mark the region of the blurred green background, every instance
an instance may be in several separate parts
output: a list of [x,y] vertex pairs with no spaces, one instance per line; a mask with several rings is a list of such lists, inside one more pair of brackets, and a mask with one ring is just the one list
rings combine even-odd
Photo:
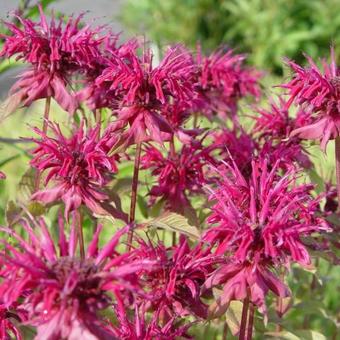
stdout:
[[195,47],[196,43],[200,42],[205,50],[212,50],[222,43],[236,49],[236,51],[249,53],[249,61],[252,65],[279,75],[282,75],[282,57],[288,57],[300,62],[304,62],[302,51],[314,57],[327,56],[331,42],[336,43],[340,38],[340,0],[168,0],[164,1],[154,0],[127,0],[122,8],[122,22],[130,34],[144,34],[149,39],[160,45],[177,42],[182,42],[191,47]]
[[[303,51],[316,59],[329,56],[329,48],[331,43],[339,46],[340,34],[340,0],[124,0],[102,0],[95,3],[91,2],[93,12],[97,6],[100,11],[91,13],[92,17],[101,17],[102,13],[106,13],[106,18],[99,21],[108,22],[112,19],[116,31],[123,30],[122,37],[143,36],[160,48],[167,44],[181,42],[194,49],[199,41],[205,53],[211,51],[224,43],[239,52],[248,53],[248,63],[264,71],[266,75],[263,83],[267,95],[271,90],[270,85],[281,83],[288,72],[283,65],[283,58],[288,57],[304,65]],[[289,279],[294,298],[294,306],[285,317],[282,324],[284,331],[278,338],[291,340],[302,339],[313,340],[340,339],[339,290],[340,274],[339,267],[334,267],[324,260],[320,260],[317,275],[294,267]],[[0,119],[0,170],[6,173],[7,181],[0,181],[0,224],[5,223],[5,210],[9,199],[26,199],[29,177],[21,178],[28,168],[29,155],[28,154],[29,144],[16,142],[18,137],[31,135],[29,126],[42,125],[43,102],[37,102],[29,110],[21,109],[5,120]],[[317,173],[325,179],[334,178],[333,146],[331,144],[327,156],[321,153],[318,146],[313,146],[309,149],[317,166]],[[66,15],[87,10],[86,1],[62,1],[44,0],[43,4],[58,11],[65,11]],[[212,321],[208,326],[196,326],[195,339],[221,339],[223,324]],[[8,88],[13,81],[13,75],[18,71],[18,64],[1,61],[0,66],[0,74],[2,81],[2,88]],[[53,104],[52,114],[58,121],[67,122],[67,115]],[[269,319],[269,330],[274,331],[277,318],[272,312]],[[257,331],[263,330],[262,317],[257,315]],[[36,17],[37,12],[24,8],[23,13],[31,17]],[[26,1],[13,1],[13,6],[23,6]],[[4,106],[0,105],[0,118],[5,114]],[[256,339],[265,339],[271,336],[261,334]],[[127,171],[122,173],[131,173],[132,164],[128,164]],[[6,94],[3,90],[2,99],[6,99]],[[11,2],[5,0],[7,8]],[[60,7],[59,3],[64,3],[66,7]]]

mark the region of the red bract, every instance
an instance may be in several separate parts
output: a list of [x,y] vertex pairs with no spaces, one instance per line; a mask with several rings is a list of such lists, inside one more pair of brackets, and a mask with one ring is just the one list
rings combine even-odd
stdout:
[[37,339],[113,339],[114,337],[97,314],[112,303],[111,293],[127,290],[133,293],[138,291],[136,284],[138,280],[137,272],[141,270],[146,271],[151,267],[152,263],[148,260],[128,261],[129,253],[121,255],[115,250],[121,236],[126,233],[127,228],[120,229],[100,250],[97,245],[101,229],[99,225],[88,247],[85,258],[81,260],[76,253],[77,236],[74,223],[72,223],[69,239],[65,235],[63,222],[60,216],[59,225],[58,251],[43,219],[34,223],[34,230],[26,220],[22,221],[21,225],[28,235],[28,240],[22,239],[18,234],[7,228],[0,229],[15,239],[18,243],[17,248],[5,242],[5,250],[0,252],[0,260],[2,264],[0,291],[6,307],[19,300],[21,307],[27,311],[28,319],[26,323],[37,327]]
[[283,177],[278,176],[278,162],[268,170],[267,161],[252,162],[252,176],[248,181],[242,176],[236,165],[218,171],[222,177],[217,189],[212,193],[211,199],[217,201],[207,222],[213,226],[205,232],[204,239],[209,242],[217,245],[216,254],[229,254],[226,263],[218,268],[209,280],[205,283],[205,287],[209,288],[216,283],[225,284],[223,293],[217,302],[224,311],[231,299],[244,299],[246,292],[249,288],[251,301],[259,307],[262,312],[266,311],[264,298],[269,289],[281,297],[287,295],[287,290],[277,277],[271,272],[272,268],[277,269],[282,265],[287,265],[291,262],[297,262],[304,266],[310,265],[310,257],[301,237],[317,232],[328,230],[328,225],[324,220],[315,216],[319,203],[319,199],[313,199],[309,192],[313,186],[304,184],[300,185],[296,182],[298,175],[293,168],[289,169]]
[[53,183],[51,188],[46,188],[35,193],[32,198],[46,203],[50,203],[62,199],[65,204],[65,216],[68,216],[70,211],[76,209],[83,203],[92,211],[98,213],[103,213],[101,202],[107,199],[107,195],[103,191],[103,187],[117,170],[115,156],[109,156],[108,154],[114,142],[114,136],[110,133],[105,134],[98,139],[99,128],[88,129],[85,133],[83,123],[80,127],[72,136],[68,138],[63,135],[58,124],[50,123],[50,129],[54,132],[54,137],[50,137],[39,130],[35,128],[35,132],[41,136],[41,139],[32,139],[39,146],[33,151],[34,157],[31,162],[32,166],[36,167],[39,171],[46,171],[46,186],[52,179]]
[[11,90],[12,100],[15,104],[28,106],[34,101],[42,98],[53,97],[61,107],[72,114],[77,108],[79,104],[71,90],[71,78],[75,72],[82,73],[86,70],[90,69],[92,60],[98,57],[100,53],[99,49],[102,39],[95,37],[99,30],[91,30],[87,24],[80,29],[80,22],[81,16],[75,19],[69,18],[65,26],[62,19],[57,23],[53,17],[49,24],[39,4],[40,16],[40,23],[35,23],[28,19],[17,17],[23,27],[22,29],[11,23],[5,23],[13,35],[5,36],[5,42],[2,50],[0,56],[10,57],[15,56],[16,58],[32,65],[30,69],[22,74]]
[[198,55],[199,77],[196,85],[199,96],[196,105],[198,111],[201,111],[210,119],[215,112],[225,119],[227,114],[231,115],[233,119],[236,119],[237,109],[237,104],[240,99],[247,96],[251,96],[258,99],[260,95],[260,89],[258,83],[261,74],[255,70],[243,65],[245,56],[235,54],[231,49],[225,52],[222,47],[207,57],[202,57],[199,50]]
[[188,145],[183,145],[179,152],[168,152],[165,157],[157,148],[150,146],[147,147],[146,152],[141,161],[142,169],[151,169],[153,176],[157,177],[158,183],[152,187],[150,191],[151,199],[151,203],[153,203],[157,197],[165,200],[168,209],[183,214],[186,208],[191,206],[190,202],[188,198],[194,194],[201,193],[203,185],[207,183],[208,179],[205,173],[205,167],[210,164],[214,164],[214,159],[210,155],[212,148],[204,147],[199,140]]
[[172,131],[172,127],[162,114],[163,105],[175,102],[187,103],[189,105],[194,95],[192,78],[195,70],[191,54],[179,45],[168,50],[163,59],[158,66],[153,67],[151,51],[149,50],[143,53],[142,57],[138,58],[134,51],[130,51],[130,54],[124,58],[117,57],[113,58],[110,65],[97,80],[98,87],[109,83],[109,90],[114,91],[120,100],[117,112],[117,121],[112,125],[121,127],[129,125],[126,143],[140,142],[149,140],[153,140],[161,143],[171,137]]
[[313,122],[299,128],[292,132],[292,136],[297,136],[304,139],[319,139],[321,142],[321,148],[325,151],[327,144],[330,139],[334,139],[339,136],[340,126],[339,102],[340,98],[340,84],[339,71],[335,62],[334,52],[331,48],[331,64],[327,64],[325,60],[322,60],[323,71],[320,70],[311,58],[307,56],[309,64],[309,68],[304,68],[291,61],[287,62],[294,72],[294,78],[289,82],[280,86],[288,90],[289,98],[287,106],[290,106],[293,101],[307,109],[313,114]]

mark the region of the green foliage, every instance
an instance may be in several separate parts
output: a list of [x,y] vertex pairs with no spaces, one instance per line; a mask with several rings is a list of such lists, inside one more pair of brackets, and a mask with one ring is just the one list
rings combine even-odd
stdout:
[[286,56],[301,63],[305,62],[302,52],[309,54],[313,57],[327,56],[329,52],[329,47],[332,42],[338,42],[340,30],[340,2],[336,0],[311,1],[307,0],[171,0],[164,1],[151,0],[128,0],[123,11],[122,20],[127,27],[135,34],[145,33],[147,39],[151,39],[161,45],[171,43],[182,42],[194,48],[196,41],[200,41],[206,50],[211,50],[223,43],[235,48],[241,52],[248,52],[250,63],[262,69],[268,69],[277,74],[282,74],[282,57]]

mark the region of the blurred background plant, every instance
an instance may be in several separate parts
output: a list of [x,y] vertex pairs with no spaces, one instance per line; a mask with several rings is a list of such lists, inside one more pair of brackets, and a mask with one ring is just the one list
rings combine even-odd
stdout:
[[282,64],[283,55],[301,63],[305,62],[302,51],[316,58],[328,54],[330,42],[339,43],[340,23],[340,2],[336,0],[274,0],[169,0],[165,1],[153,0],[127,0],[122,11],[122,21],[128,30],[133,33],[144,33],[146,37],[160,45],[177,42],[182,42],[194,48],[198,40],[205,50],[212,50],[222,43],[230,46],[240,52],[249,53],[249,63],[261,69],[265,69],[279,75],[283,73]]

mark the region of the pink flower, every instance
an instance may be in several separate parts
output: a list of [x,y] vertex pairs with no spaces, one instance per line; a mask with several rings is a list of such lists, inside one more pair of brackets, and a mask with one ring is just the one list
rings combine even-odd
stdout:
[[109,156],[108,154],[114,142],[114,136],[110,133],[106,133],[98,140],[98,127],[90,129],[85,133],[83,123],[74,134],[68,138],[63,135],[58,124],[50,123],[50,128],[53,132],[55,137],[49,137],[41,131],[35,128],[35,132],[41,136],[41,139],[32,139],[39,146],[33,151],[34,157],[30,163],[40,171],[46,172],[45,186],[52,180],[54,184],[49,188],[42,189],[34,194],[32,198],[45,203],[52,203],[61,199],[65,204],[65,216],[68,216],[70,211],[79,208],[80,204],[84,204],[92,211],[98,213],[103,213],[102,202],[109,198],[102,190],[105,184],[111,179],[113,174],[117,171],[116,160],[115,156]]
[[202,111],[209,119],[216,113],[225,119],[227,114],[231,115],[232,119],[236,119],[237,108],[237,104],[240,99],[247,96],[251,96],[258,99],[260,95],[260,89],[258,83],[260,77],[260,73],[253,69],[247,67],[243,65],[245,57],[244,55],[233,54],[233,50],[224,51],[224,49],[220,48],[207,57],[202,57],[199,49],[198,54],[198,65],[200,70],[197,84],[197,89],[200,95],[196,103],[197,109]]
[[301,140],[296,137],[289,138],[291,132],[310,120],[310,114],[303,109],[301,109],[297,112],[296,117],[292,117],[289,115],[289,111],[287,103],[282,97],[278,97],[279,102],[275,103],[274,99],[269,99],[270,105],[269,109],[261,108],[256,108],[257,116],[253,117],[256,122],[253,132],[255,134],[259,134],[258,137],[260,141],[258,151],[260,158],[270,158],[270,164],[274,164],[279,160],[279,167],[285,171],[288,168],[295,165],[296,163],[304,168],[310,168],[312,164],[305,150],[301,144]]
[[6,179],[6,175],[2,172],[0,170],[0,180]]
[[143,288],[153,293],[146,305],[146,309],[154,312],[166,321],[178,316],[181,317],[192,315],[201,318],[207,318],[207,305],[201,301],[201,287],[208,275],[213,269],[213,264],[217,263],[217,256],[211,255],[209,247],[203,248],[199,243],[195,248],[191,249],[187,240],[184,236],[181,236],[178,244],[171,248],[167,248],[161,243],[154,245],[141,240],[139,242],[140,246],[136,250],[137,259],[148,259],[152,262],[158,263],[143,277]]
[[72,77],[76,72],[79,74],[91,68],[91,64],[100,54],[99,47],[103,38],[96,38],[97,30],[92,31],[87,24],[81,28],[80,23],[81,16],[75,19],[69,18],[65,26],[62,19],[57,23],[53,16],[49,25],[48,23],[40,5],[39,4],[40,18],[40,23],[35,23],[28,19],[17,17],[24,28],[20,28],[11,23],[5,23],[13,35],[5,36],[5,42],[2,50],[0,56],[10,57],[15,56],[17,60],[21,60],[27,63],[31,64],[31,68],[23,73],[11,89],[12,101],[18,105],[28,106],[34,101],[42,98],[53,97],[63,109],[72,114],[78,108],[79,104],[72,90]]
[[58,251],[43,219],[33,222],[34,230],[26,220],[22,220],[21,224],[28,236],[28,240],[24,239],[15,232],[6,228],[0,228],[19,243],[16,247],[5,242],[5,250],[0,251],[0,259],[2,263],[0,292],[6,307],[17,301],[28,313],[27,324],[37,327],[37,339],[114,339],[105,322],[101,319],[99,312],[107,308],[112,302],[112,293],[129,291],[133,293],[138,291],[138,271],[146,272],[153,264],[147,260],[129,260],[129,252],[122,255],[115,250],[121,236],[127,232],[127,228],[120,229],[100,250],[97,244],[102,227],[99,225],[88,246],[85,258],[81,260],[77,255],[77,234],[75,228],[75,219],[73,219],[69,239],[65,236],[63,219],[59,215],[59,232]]
[[150,49],[144,52],[141,58],[138,58],[135,52],[131,50],[129,55],[124,58],[117,56],[111,61],[111,65],[97,79],[98,86],[109,84],[109,91],[115,91],[116,96],[121,99],[116,101],[120,104],[117,113],[117,119],[112,126],[121,128],[129,125],[128,133],[122,138],[126,140],[125,144],[138,143],[145,141],[152,140],[162,143],[165,140],[169,140],[172,135],[173,131],[171,126],[162,113],[164,105],[174,102],[180,102],[189,105],[194,95],[193,86],[193,78],[195,67],[190,53],[180,46],[177,46],[168,50],[159,65],[155,67],[152,64],[152,57]]
[[[23,310],[15,303],[9,307],[4,305],[0,299],[0,339],[12,339],[13,337],[17,340],[22,340],[23,338],[20,330],[18,326],[18,322],[24,322],[26,318],[26,314],[24,310]],[[0,271],[0,277],[1,275],[1,269]]]
[[115,311],[118,319],[118,325],[112,325],[111,328],[113,333],[118,339],[127,340],[140,340],[138,339],[149,340],[157,339],[166,340],[175,340],[179,338],[186,338],[191,339],[191,337],[186,333],[193,323],[188,321],[184,322],[183,318],[179,318],[173,317],[165,323],[161,325],[159,323],[159,318],[160,316],[158,312],[153,313],[150,319],[146,318],[147,312],[145,303],[141,303],[140,306],[136,305],[133,311],[129,310],[120,304],[115,307]]
[[230,130],[226,128],[218,129],[210,133],[212,140],[211,147],[218,151],[218,156],[224,161],[230,164],[234,161],[243,175],[247,178],[251,173],[251,163],[256,153],[258,146],[256,142],[252,136],[248,134],[241,128],[234,128]]
[[150,193],[152,203],[158,198],[165,200],[166,206],[169,210],[184,214],[186,209],[191,206],[189,197],[198,193],[202,193],[202,188],[208,181],[205,170],[206,166],[215,162],[212,156],[210,155],[212,148],[202,146],[202,142],[197,140],[187,145],[183,145],[180,151],[176,152],[169,152],[165,157],[156,147],[148,146],[145,154],[142,158],[141,163],[143,169],[151,169],[152,176],[156,177],[158,183],[151,188]]
[[269,289],[280,296],[285,296],[287,291],[273,273],[272,268],[276,269],[293,261],[305,266],[310,266],[310,257],[301,237],[324,231],[329,231],[329,227],[323,219],[316,216],[319,200],[312,198],[309,192],[313,186],[297,183],[298,173],[291,167],[282,178],[278,174],[278,161],[269,171],[267,161],[252,162],[252,174],[249,180],[245,179],[236,165],[227,167],[218,171],[222,177],[217,189],[211,194],[211,200],[217,200],[207,221],[212,227],[205,232],[204,239],[212,244],[217,245],[215,254],[228,254],[225,264],[218,268],[205,285],[209,289],[215,282],[224,283],[224,291],[219,300],[227,308],[230,299],[242,299],[248,286],[250,290],[252,302],[258,306],[262,312],[266,312],[264,299]]
[[327,64],[325,60],[322,60],[323,71],[321,71],[310,57],[306,57],[309,63],[309,68],[303,68],[292,61],[287,62],[294,72],[294,78],[287,83],[280,86],[288,90],[289,98],[287,106],[288,108],[294,100],[298,105],[303,107],[313,113],[313,122],[292,131],[291,136],[297,136],[304,139],[319,139],[321,142],[321,148],[325,151],[327,144],[330,139],[334,139],[339,136],[340,122],[339,106],[340,94],[340,90],[339,72],[335,60],[334,51],[332,47],[331,52],[331,63]]

